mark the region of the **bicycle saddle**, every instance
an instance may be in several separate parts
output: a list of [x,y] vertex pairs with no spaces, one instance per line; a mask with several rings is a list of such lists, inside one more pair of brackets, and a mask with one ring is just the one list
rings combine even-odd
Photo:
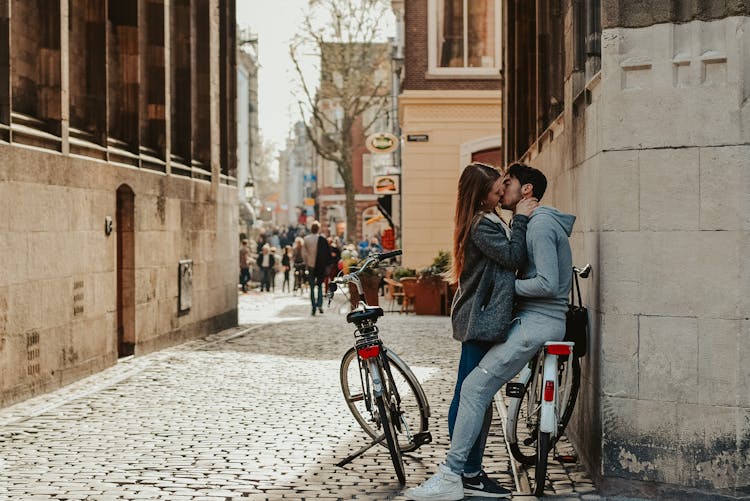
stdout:
[[382,308],[378,306],[368,307],[363,310],[358,309],[351,312],[347,315],[347,323],[358,323],[367,320],[373,320],[373,321],[379,317],[384,315],[384,312]]

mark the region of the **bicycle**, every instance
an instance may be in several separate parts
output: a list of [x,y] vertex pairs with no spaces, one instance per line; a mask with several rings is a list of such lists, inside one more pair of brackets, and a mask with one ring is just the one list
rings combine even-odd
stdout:
[[[545,342],[538,353],[520,373],[517,382],[506,384],[506,394],[509,398],[508,412],[506,429],[509,448],[514,458],[522,464],[531,466],[535,465],[534,496],[543,496],[549,453],[563,434],[572,415],[580,385],[580,362],[574,351],[575,343],[568,341]],[[574,277],[588,278],[592,267],[588,264],[582,268],[573,267]]]
[[370,443],[339,462],[336,466],[343,466],[376,445],[385,443],[400,483],[405,484],[405,472],[402,454],[415,450],[432,439],[428,426],[430,410],[426,396],[417,378],[403,360],[385,346],[380,338],[376,322],[384,313],[381,307],[367,305],[359,275],[366,270],[377,266],[382,261],[402,254],[401,249],[391,252],[372,255],[364,260],[357,271],[338,276],[329,283],[328,300],[329,305],[339,285],[355,284],[360,299],[356,308],[347,314],[347,322],[355,325],[354,337],[356,342],[343,356],[340,368],[340,381],[345,400],[356,421],[372,439]]

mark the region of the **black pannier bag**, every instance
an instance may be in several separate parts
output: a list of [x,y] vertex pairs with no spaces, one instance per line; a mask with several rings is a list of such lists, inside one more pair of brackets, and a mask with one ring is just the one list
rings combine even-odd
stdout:
[[[573,353],[576,358],[584,357],[587,353],[589,324],[588,313],[587,309],[582,304],[580,288],[577,273],[573,272],[574,284],[575,289],[571,288],[571,296],[566,315],[566,331],[564,341],[575,342]],[[577,305],[575,299],[575,294],[577,294]]]

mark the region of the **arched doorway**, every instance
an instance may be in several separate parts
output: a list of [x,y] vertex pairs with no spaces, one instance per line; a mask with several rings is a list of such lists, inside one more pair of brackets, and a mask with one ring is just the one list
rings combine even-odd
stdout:
[[135,271],[134,260],[135,256],[134,209],[134,192],[128,185],[122,185],[117,189],[116,198],[117,272],[117,342],[118,358],[134,354],[135,338]]

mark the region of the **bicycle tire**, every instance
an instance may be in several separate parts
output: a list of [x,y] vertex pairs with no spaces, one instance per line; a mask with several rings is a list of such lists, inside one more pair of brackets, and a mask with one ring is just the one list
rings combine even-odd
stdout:
[[572,415],[580,387],[580,376],[581,374],[580,361],[578,357],[573,356],[571,366],[573,372],[572,374],[570,395],[566,404],[559,423],[557,437],[553,437],[551,447],[554,447],[559,437],[563,435],[569,421]]
[[400,448],[398,442],[398,438],[392,418],[392,413],[390,399],[387,393],[382,394],[375,399],[377,407],[381,417],[382,429],[387,447],[398,479],[402,486],[405,484],[405,470]]
[[539,432],[537,451],[535,474],[534,496],[543,496],[546,477],[549,453],[551,449],[551,437],[549,432]]
[[[401,411],[397,425],[399,449],[403,452],[411,452],[419,446],[413,442],[413,437],[418,433],[426,432],[428,428],[429,406],[420,384],[406,364],[398,357],[387,349],[386,354],[394,381],[390,381],[387,371],[383,371],[385,385],[395,384],[401,400]],[[382,425],[379,419],[373,412],[374,398],[371,387],[369,397],[370,411],[365,402],[369,399],[364,394],[362,382],[359,372],[359,366],[355,349],[351,348],[343,356],[340,368],[340,381],[344,398],[354,418],[367,434],[374,439],[380,436]]]
[[[508,421],[509,425],[507,431],[509,448],[513,456],[519,463],[530,466],[534,465],[536,461],[536,446],[538,438],[540,394],[541,384],[536,385],[538,395],[531,396],[532,384],[536,378],[541,378],[537,365],[537,361],[535,357],[532,367],[532,374],[525,386],[522,396],[518,398],[511,398],[508,409]],[[529,411],[533,406],[536,410]]]
[[[522,397],[511,399],[508,409],[508,415],[516,419],[509,419],[509,423],[515,424],[508,427],[509,443],[509,448],[514,458],[520,463],[531,466],[536,463],[536,445],[538,438],[538,416],[524,416],[525,428],[518,428],[522,425],[520,411],[529,408],[528,401],[530,388],[534,377],[541,378],[541,373],[536,370],[536,360],[532,372],[533,376],[527,383]],[[550,449],[554,446],[559,438],[564,432],[573,412],[580,386],[580,362],[577,357],[573,357],[571,364],[572,369],[571,388],[570,394],[566,403],[558,426],[558,432],[556,437],[550,437]],[[535,395],[535,402],[540,402],[541,395]],[[541,384],[537,383],[537,391],[541,392]],[[562,373],[560,372],[557,379],[561,378]]]

